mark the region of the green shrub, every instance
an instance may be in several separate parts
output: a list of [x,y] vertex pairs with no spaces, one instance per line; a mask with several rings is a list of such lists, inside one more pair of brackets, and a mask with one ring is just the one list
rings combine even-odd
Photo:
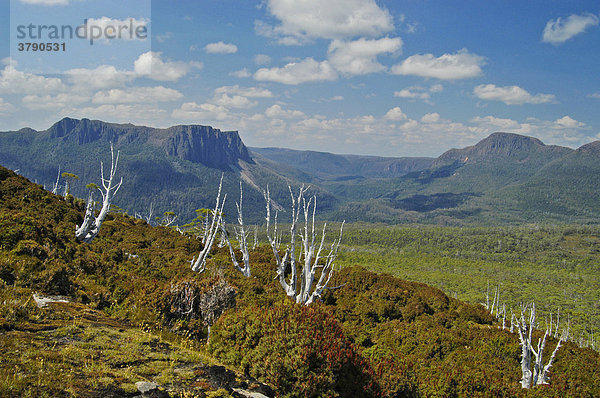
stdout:
[[0,214],[0,249],[6,249],[10,250],[14,248],[21,239],[34,239],[36,235],[36,224],[34,219],[16,211],[15,213],[4,213]]
[[356,351],[354,346],[344,334],[340,325],[322,306],[316,305],[308,307],[288,303],[266,309],[250,306],[243,309],[226,313],[213,327],[209,349],[215,356],[226,363],[240,368],[248,374],[274,386],[280,396],[291,397],[370,397],[378,395],[378,389],[373,380],[373,374],[366,362]]

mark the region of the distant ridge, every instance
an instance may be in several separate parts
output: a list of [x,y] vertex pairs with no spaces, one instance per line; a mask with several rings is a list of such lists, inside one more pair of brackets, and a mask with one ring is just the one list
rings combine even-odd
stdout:
[[595,141],[584,145],[577,149],[577,152],[581,153],[585,153],[597,155],[600,155],[600,141]]
[[539,139],[512,133],[496,132],[474,145],[459,149],[451,149],[444,153],[433,162],[432,167],[437,167],[457,161],[464,163],[471,163],[483,160],[487,161],[500,159],[524,161],[533,156],[542,156],[547,157],[549,161],[557,157],[563,156],[573,151],[573,149],[565,147],[550,145],[546,145]]
[[152,204],[155,215],[174,210],[183,224],[194,218],[196,209],[213,207],[220,178],[224,172],[223,190],[230,195],[224,211],[229,218],[235,213],[235,198],[239,193],[239,181],[244,181],[244,213],[248,223],[262,223],[264,219],[264,199],[262,191],[268,184],[273,200],[280,204],[284,221],[290,200],[288,184],[296,189],[304,183],[319,197],[319,215],[322,219],[395,223],[435,223],[447,225],[481,225],[532,222],[600,222],[600,141],[589,143],[577,149],[545,144],[537,138],[502,132],[494,133],[474,145],[447,151],[437,158],[359,156],[275,148],[247,148],[236,131],[224,131],[204,125],[180,125],[162,129],[84,119],[64,118],[42,132],[27,128],[16,131],[0,133],[0,164],[50,188],[56,179],[58,171],[77,174],[81,179],[72,186],[73,195],[86,197],[85,183],[99,182],[99,163],[108,160],[110,142],[121,152],[118,172],[126,178],[115,204],[133,214],[147,215]]
[[[123,124],[108,123],[96,120],[64,118],[39,134],[40,138],[58,139],[82,145],[98,141],[104,141],[118,143],[146,142],[163,149],[167,155],[212,167],[226,170],[237,165],[238,160],[253,162],[237,131],[222,131],[209,126],[193,125],[179,125],[165,129],[161,129]],[[36,133],[33,129],[28,133]]]
[[430,167],[434,159],[425,157],[387,157],[352,155],[339,155],[326,152],[293,150],[284,148],[268,147],[270,148],[250,148],[251,152],[258,154],[270,160],[292,166],[304,172],[326,180],[346,180],[360,178],[383,178],[398,177],[414,171],[422,170]]
[[[225,173],[224,186],[230,193],[239,192],[239,179],[246,181],[253,189],[245,190],[245,202],[249,208],[248,222],[263,219],[262,211],[264,207],[262,193],[255,188],[271,184],[274,198],[279,199],[277,187],[287,195],[287,182],[281,177],[255,164],[237,131],[225,131],[204,125],[178,125],[163,129],[85,119],[63,118],[45,130],[39,131],[27,128],[16,131],[0,133],[0,165],[16,170],[33,181],[51,187],[57,179],[58,170],[75,174],[81,178],[72,187],[72,194],[81,197],[87,197],[86,184],[90,182],[100,183],[100,161],[107,162],[111,142],[121,153],[117,174],[124,177],[124,183],[115,201],[116,205],[132,213],[138,212],[147,216],[152,205],[154,216],[160,216],[166,211],[175,211],[184,223],[195,217],[195,209],[212,207],[221,174]],[[231,215],[235,212],[235,194],[224,209]],[[253,204],[256,211],[250,212]]]

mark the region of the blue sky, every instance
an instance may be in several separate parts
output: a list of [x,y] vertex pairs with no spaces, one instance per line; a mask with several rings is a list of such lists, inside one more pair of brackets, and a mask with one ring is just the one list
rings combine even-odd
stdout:
[[[498,130],[536,136],[546,143],[576,147],[600,138],[600,6],[594,1],[446,1],[301,0],[133,0],[126,2],[111,0],[3,0],[0,13],[3,17],[0,46],[0,131],[27,127],[44,129],[64,116],[165,127],[177,124],[203,124],[226,130],[238,130],[247,146],[270,146],[384,156],[436,156],[449,148],[470,145]],[[20,23],[80,25],[86,19],[100,27],[132,20],[148,29],[149,39],[118,40],[98,39],[92,47],[84,40],[70,40],[64,53],[46,54],[17,52],[16,26]]]

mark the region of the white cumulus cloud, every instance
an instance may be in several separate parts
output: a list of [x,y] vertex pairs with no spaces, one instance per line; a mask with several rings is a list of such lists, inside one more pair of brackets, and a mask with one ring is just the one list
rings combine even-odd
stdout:
[[34,94],[55,93],[64,91],[66,87],[60,78],[49,78],[42,76],[28,73],[20,71],[8,64],[4,69],[0,71],[0,93],[5,94]]
[[408,88],[402,89],[399,91],[395,91],[394,94],[395,97],[405,98],[412,99],[421,99],[425,100],[430,98],[430,96],[429,92],[421,90],[420,91],[418,87],[414,87],[412,88]]
[[442,80],[453,80],[477,77],[482,74],[481,68],[485,63],[485,59],[478,55],[470,53],[465,49],[453,54],[444,54],[437,58],[433,54],[415,55],[409,57],[399,64],[393,66],[391,71],[395,74],[420,76],[426,78],[436,78]]
[[265,110],[265,115],[270,118],[284,118],[282,119],[293,118],[303,117],[306,115],[302,111],[294,110],[284,110],[280,105],[276,104]]
[[580,15],[574,14],[564,18],[558,18],[555,20],[550,20],[546,25],[543,32],[542,41],[548,43],[555,44],[555,45],[563,43],[577,35],[583,33],[588,27],[599,25],[599,20],[598,16],[588,13]]
[[422,115],[421,122],[426,123],[436,123],[440,121],[440,116],[439,114],[434,112],[435,113],[428,113],[423,116]]
[[391,109],[383,116],[387,120],[395,121],[399,121],[403,120],[407,118],[406,114],[402,111],[400,107],[395,107]]
[[291,85],[296,85],[308,82],[327,81],[336,80],[338,76],[336,72],[327,60],[319,62],[310,57],[301,61],[289,63],[280,68],[262,68],[256,71],[253,78],[258,81],[268,81]]
[[89,96],[85,95],[79,95],[72,93],[60,93],[56,95],[27,95],[23,97],[22,102],[25,107],[32,110],[57,110],[78,105],[89,101]]
[[165,110],[155,106],[146,104],[104,104],[104,105],[70,109],[65,110],[61,113],[65,116],[69,116],[77,118],[86,118],[104,120],[109,120],[120,123],[131,123],[145,125],[158,125],[163,123],[168,114]]
[[511,86],[499,87],[493,84],[483,84],[475,87],[474,90],[474,94],[479,98],[485,100],[490,100],[501,101],[508,105],[535,104],[539,104],[555,102],[556,99],[554,95],[548,94],[540,94],[532,95],[527,91],[518,86]]
[[475,117],[470,120],[470,122],[487,129],[493,131],[499,129],[503,131],[508,131],[521,130],[521,124],[514,120],[505,118],[500,118],[493,116],[489,115],[482,117]]
[[95,40],[103,40],[105,41],[118,39],[123,40],[145,40],[149,38],[148,31],[148,20],[144,19],[129,18],[127,19],[115,19],[104,16],[100,18],[91,18],[87,19],[86,28],[86,32],[88,32],[88,38]]
[[287,0],[268,0],[267,4],[269,12],[280,21],[280,25],[272,26],[260,21],[256,23],[256,33],[266,36],[277,38],[281,44],[298,44],[314,38],[339,39],[358,37],[377,37],[394,29],[393,18],[389,11],[379,6],[375,0],[305,0],[301,1]]
[[367,39],[363,38],[353,41],[349,41],[335,40],[330,43],[328,53],[330,63],[340,72],[349,75],[361,75],[385,70],[386,67],[377,62],[377,56],[381,54],[398,52],[402,47],[402,40],[399,38],[386,38],[377,39]]
[[272,60],[271,57],[265,54],[258,54],[254,57],[254,61],[256,65],[258,65],[262,66],[270,64]]
[[428,88],[419,86],[413,86],[402,89],[399,91],[395,91],[394,94],[395,97],[406,98],[412,100],[416,99],[420,99],[428,102],[431,96],[431,93],[438,93],[443,91],[443,85],[439,84],[435,84]]
[[92,102],[98,104],[114,104],[137,103],[151,103],[175,101],[183,97],[183,94],[176,90],[160,86],[155,87],[133,87],[126,89],[113,89],[106,91],[100,91],[95,94],[92,99]]
[[244,96],[236,95],[231,96],[225,93],[221,94],[222,95],[214,97],[214,102],[218,105],[230,108],[250,108],[256,106],[257,102],[251,100]]
[[88,69],[82,68],[69,70],[65,73],[67,81],[74,85],[79,90],[87,91],[91,89],[105,89],[119,87],[123,86],[126,83],[131,81],[135,78],[135,74],[132,72],[119,70],[111,65],[101,65],[93,69]]
[[199,104],[195,102],[185,102],[180,108],[176,109],[172,112],[172,117],[175,119],[193,120],[199,122],[204,122],[212,120],[221,121],[230,119],[230,112],[226,107],[214,104],[208,103]]
[[227,43],[222,41],[218,41],[220,42],[210,43],[205,46],[205,50],[207,53],[220,54],[232,54],[237,52],[238,48],[235,44]]
[[269,98],[273,97],[273,93],[270,90],[261,88],[253,87],[241,87],[238,85],[234,85],[232,86],[225,86],[219,87],[215,90],[215,94],[231,94],[254,98]]
[[2,98],[0,98],[0,115],[5,115],[14,112],[16,108],[11,104],[7,102]]
[[585,123],[580,122],[574,119],[567,115],[557,120],[554,123],[557,128],[565,128],[572,129],[585,127]]
[[185,63],[187,62],[169,61],[162,61],[162,53],[149,51],[140,55],[134,63],[134,70],[137,75],[147,77],[159,81],[176,81],[183,77],[193,68],[201,69],[203,65],[197,62]]

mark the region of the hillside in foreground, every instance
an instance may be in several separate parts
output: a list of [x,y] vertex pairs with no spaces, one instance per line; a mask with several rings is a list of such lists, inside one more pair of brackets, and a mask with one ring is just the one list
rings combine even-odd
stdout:
[[[268,396],[344,397],[445,396],[507,396],[590,397],[600,395],[599,355],[594,351],[580,348],[568,342],[559,350],[550,374],[550,385],[523,392],[520,386],[520,348],[517,336],[502,328],[483,307],[460,302],[431,287],[368,271],[361,267],[348,267],[336,273],[330,285],[340,287],[326,293],[322,302],[304,308],[288,301],[274,277],[271,248],[262,246],[251,252],[252,278],[245,278],[233,268],[225,250],[216,249],[209,261],[209,269],[201,274],[190,272],[190,261],[203,247],[198,239],[124,215],[109,215],[96,239],[90,245],[75,241],[74,229],[83,219],[83,201],[60,198],[6,169],[0,168],[0,348],[3,360],[0,369],[0,396],[136,396],[136,381],[159,383],[163,395],[191,397],[239,396],[236,390],[255,391]],[[219,290],[234,294],[222,307],[229,307],[212,327],[209,345],[202,312],[194,300],[182,311],[188,294],[201,300]],[[57,303],[43,309],[35,306],[34,296],[59,295],[71,303]],[[546,349],[553,349],[557,340],[551,339]]]

